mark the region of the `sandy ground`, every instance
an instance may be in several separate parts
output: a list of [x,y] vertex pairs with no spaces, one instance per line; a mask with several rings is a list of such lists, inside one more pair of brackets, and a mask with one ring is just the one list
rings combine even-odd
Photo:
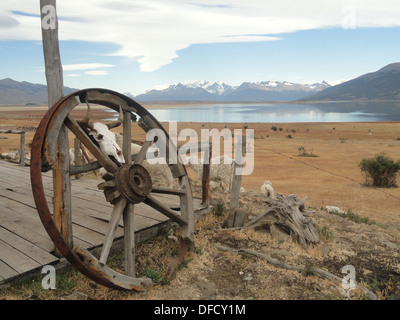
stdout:
[[[394,278],[399,281],[400,188],[373,188],[364,186],[364,177],[357,166],[362,159],[383,152],[394,159],[400,159],[400,122],[360,123],[277,123],[219,124],[193,123],[179,123],[178,130],[191,127],[199,134],[202,129],[254,129],[254,170],[252,174],[243,177],[242,185],[246,191],[240,198],[240,206],[246,211],[247,217],[264,211],[265,206],[260,198],[260,186],[267,180],[271,181],[276,192],[286,195],[294,194],[301,198],[307,197],[306,205],[317,212],[312,219],[321,230],[329,230],[319,246],[306,252],[295,243],[278,243],[270,238],[244,232],[217,232],[222,223],[222,218],[207,219],[197,225],[195,247],[200,250],[192,250],[190,263],[167,285],[159,286],[144,295],[121,295],[98,289],[86,291],[80,287],[87,298],[160,299],[182,299],[182,289],[187,293],[183,299],[343,299],[348,298],[335,283],[289,271],[278,269],[261,261],[242,256],[219,252],[213,247],[214,243],[257,249],[270,254],[274,253],[286,262],[324,267],[339,276],[341,266],[350,263],[358,267],[357,271],[364,276],[362,280],[372,288],[374,279],[382,285],[377,291],[380,298],[387,296],[383,291]],[[37,126],[47,107],[4,107],[0,108],[0,129],[27,129],[26,144],[31,141]],[[374,225],[358,224],[341,217],[330,215],[324,209],[326,205],[337,206],[345,211],[350,210],[361,217],[370,219]],[[19,147],[19,135],[0,134],[0,148],[1,153],[9,152]],[[155,247],[175,246],[162,238],[142,246],[143,265],[149,262],[149,256],[154,255]],[[132,132],[134,139],[144,140],[144,133],[135,126]],[[97,120],[110,117],[101,109],[96,109],[93,115]],[[318,157],[298,157],[300,147]],[[84,115],[86,108],[80,107],[72,115],[78,119]],[[213,192],[212,197],[227,201],[228,194]],[[250,273],[249,279],[257,279],[257,284],[244,278]],[[145,105],[145,107],[160,107],[160,105]],[[363,297],[358,293],[351,298]],[[169,124],[164,124],[167,131]],[[198,186],[193,189],[198,193]]]

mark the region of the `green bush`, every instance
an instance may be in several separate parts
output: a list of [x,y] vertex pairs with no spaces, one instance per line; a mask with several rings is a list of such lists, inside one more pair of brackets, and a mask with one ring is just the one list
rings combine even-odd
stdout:
[[394,160],[389,157],[384,154],[386,153],[381,153],[372,158],[365,158],[360,162],[359,167],[362,172],[366,174],[366,184],[371,185],[377,187],[397,187],[396,180],[398,171],[400,170],[400,161],[395,162]]
[[298,156],[301,157],[318,157],[318,155],[317,155],[312,152],[308,152],[308,151],[304,146],[300,146],[299,148],[298,146],[298,152],[299,152]]

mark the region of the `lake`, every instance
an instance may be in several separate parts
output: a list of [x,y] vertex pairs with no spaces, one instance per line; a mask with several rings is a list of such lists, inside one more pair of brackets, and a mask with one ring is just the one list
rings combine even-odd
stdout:
[[400,101],[370,101],[366,102],[333,102],[294,104],[295,103],[231,103],[201,104],[192,106],[147,109],[160,121],[195,122],[242,123],[267,122],[276,123],[305,122],[354,122],[377,121],[400,121]]

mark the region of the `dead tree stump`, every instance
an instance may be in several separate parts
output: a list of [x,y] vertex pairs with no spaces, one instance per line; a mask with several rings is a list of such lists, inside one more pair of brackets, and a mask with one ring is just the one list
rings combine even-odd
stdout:
[[306,212],[304,203],[307,198],[301,199],[294,195],[285,196],[281,194],[277,194],[276,199],[267,198],[263,201],[268,205],[269,209],[266,212],[261,214],[255,219],[246,225],[245,228],[259,228],[262,226],[266,226],[269,230],[273,225],[282,231],[290,235],[292,239],[297,241],[305,248],[307,248],[309,244],[316,244],[320,241],[318,231],[314,226],[310,217],[309,216],[311,212]]

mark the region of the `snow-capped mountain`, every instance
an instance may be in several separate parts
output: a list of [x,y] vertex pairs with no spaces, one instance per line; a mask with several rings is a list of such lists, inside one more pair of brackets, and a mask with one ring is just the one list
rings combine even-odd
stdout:
[[212,94],[219,95],[219,96],[228,94],[237,88],[237,87],[226,84],[224,82],[220,81],[212,82],[204,80],[200,81],[188,81],[181,83],[185,86],[189,88],[197,88],[199,87],[203,89]]
[[181,83],[170,85],[163,89],[156,88],[149,90],[145,93],[135,97],[139,101],[162,100],[216,100],[214,99],[220,100],[219,97],[230,93],[236,89],[236,87],[228,85],[220,81],[216,82],[204,81],[186,81]]
[[242,83],[237,89],[232,92],[229,96],[230,100],[251,101],[289,101],[301,99],[305,97],[319,92],[331,86],[324,81],[322,83],[306,84],[301,84],[284,81],[263,81],[255,83],[246,82]]
[[198,101],[256,101],[287,101],[300,99],[309,96],[331,86],[324,81],[322,83],[306,84],[301,84],[284,81],[245,82],[238,86],[233,86],[220,81],[214,82],[202,80],[204,81],[188,81],[181,83],[171,85],[164,89],[153,89],[135,97],[136,101],[149,101],[156,100],[171,101],[175,100]]
[[302,84],[285,81],[272,81],[250,82],[244,82],[239,86],[233,86],[220,81],[213,82],[202,80],[200,81],[187,81],[180,83],[171,85],[163,89],[153,89],[146,92],[135,97],[136,101],[150,101],[154,100],[165,101],[177,101],[181,100],[192,101],[268,101],[287,101],[300,99],[309,96],[331,86],[324,81],[320,83],[306,84]]

